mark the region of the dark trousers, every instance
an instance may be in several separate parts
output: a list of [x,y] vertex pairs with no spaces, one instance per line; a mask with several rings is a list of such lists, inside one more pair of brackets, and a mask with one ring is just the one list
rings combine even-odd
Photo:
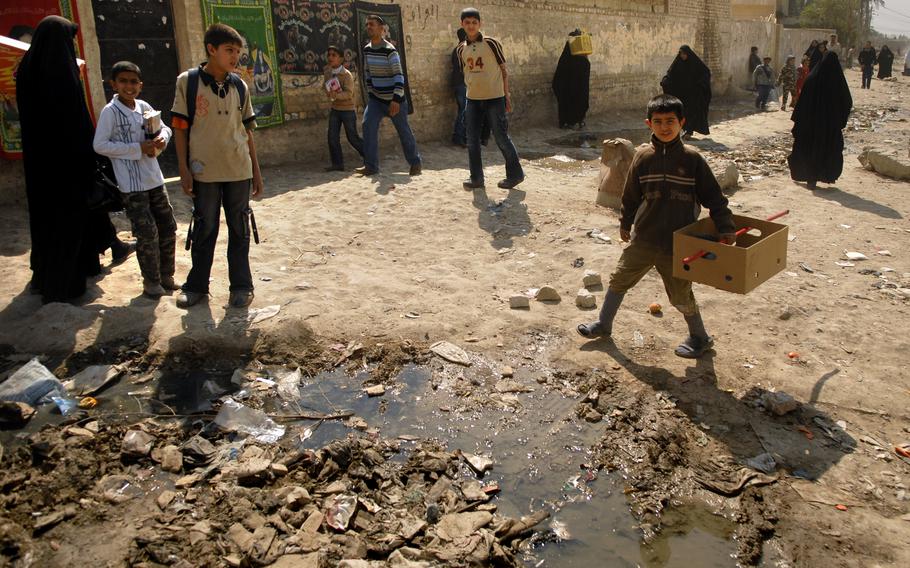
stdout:
[[757,85],[757,93],[758,93],[755,104],[757,108],[765,108],[768,102],[769,97],[772,86],[768,85]]
[[[467,142],[466,116],[467,100],[467,88],[464,83],[455,87],[454,92],[458,110],[453,128],[452,142],[459,145],[466,146]],[[481,145],[486,146],[491,135],[491,129],[488,121],[484,120],[481,130]]]
[[862,67],[862,88],[867,89],[871,88],[871,81],[873,74],[873,65],[865,64]]
[[363,158],[363,141],[357,131],[357,123],[355,110],[343,111],[333,109],[330,111],[327,137],[332,165],[336,167],[343,167],[343,156],[340,138],[340,132],[343,125],[348,142]]
[[510,180],[520,180],[524,178],[524,173],[519,161],[518,153],[508,133],[508,117],[506,112],[505,97],[487,100],[474,100],[468,99],[466,110],[466,123],[468,150],[471,180],[476,183],[482,183],[484,179],[481,146],[481,132],[485,118],[491,128],[498,147],[502,153],[506,163],[506,177]]
[[177,226],[167,192],[163,185],[150,190],[123,194],[123,200],[127,216],[131,222],[132,232],[137,241],[136,253],[143,279],[152,283],[160,283],[163,278],[173,277],[175,270],[176,234]]
[[230,291],[253,291],[253,285],[249,261],[250,232],[249,205],[251,179],[239,181],[225,182],[204,182],[194,181],[194,227],[191,253],[192,267],[183,288],[186,292],[208,293],[209,281],[220,224],[220,211],[223,204],[228,232],[227,256],[229,273]]

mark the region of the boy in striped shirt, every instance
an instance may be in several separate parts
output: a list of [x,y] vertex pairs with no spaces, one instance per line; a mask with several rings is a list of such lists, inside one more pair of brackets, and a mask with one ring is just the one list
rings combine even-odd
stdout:
[[363,49],[364,73],[368,95],[368,99],[363,118],[363,134],[364,166],[355,170],[365,176],[373,175],[379,173],[379,143],[378,139],[380,122],[388,115],[398,133],[405,156],[410,166],[410,176],[421,175],[421,158],[418,152],[416,141],[408,123],[408,105],[405,95],[405,80],[399,55],[395,47],[383,37],[384,21],[379,15],[369,15],[366,22],[366,31],[371,40]]

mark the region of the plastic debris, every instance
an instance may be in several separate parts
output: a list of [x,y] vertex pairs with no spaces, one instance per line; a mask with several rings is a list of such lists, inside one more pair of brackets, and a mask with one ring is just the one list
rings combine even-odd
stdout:
[[645,343],[644,337],[640,332],[636,330],[633,335],[633,342],[634,346],[639,348],[644,347]]
[[845,251],[844,255],[845,255],[846,259],[855,261],[862,260],[868,260],[868,258],[865,254],[857,252],[849,252]]
[[280,305],[270,305],[262,308],[250,309],[246,316],[247,321],[251,324],[256,324],[276,316],[280,310]]
[[277,424],[264,413],[246,406],[229,398],[224,401],[219,412],[214,419],[214,423],[225,430],[238,432],[252,437],[256,440],[267,444],[276,443],[285,433],[285,428]]
[[350,520],[356,510],[358,501],[357,497],[353,495],[340,494],[333,497],[329,502],[325,512],[325,521],[327,525],[337,530],[342,531],[347,530]]
[[156,439],[155,437],[141,430],[129,430],[124,436],[121,446],[122,453],[134,456],[144,456],[149,455]]
[[465,366],[470,366],[471,362],[469,356],[463,349],[447,341],[442,341],[435,343],[430,347],[430,351],[442,358],[448,361]]
[[95,408],[98,404],[98,400],[90,396],[88,396],[81,399],[78,404],[78,408],[87,409]]
[[745,462],[748,467],[767,474],[773,474],[777,467],[777,462],[771,454],[767,453],[763,453],[749,459]]
[[95,393],[114,380],[122,374],[123,368],[117,365],[93,365],[82,370],[65,383],[67,390],[81,396],[90,395]]
[[61,414],[65,416],[72,414],[78,407],[78,401],[61,396],[52,396],[51,399],[57,406]]
[[37,404],[50,394],[54,392],[61,394],[65,391],[62,383],[45,367],[36,358],[31,360],[10,376],[7,380],[0,384],[0,400],[4,400],[16,402],[23,402],[33,406]]

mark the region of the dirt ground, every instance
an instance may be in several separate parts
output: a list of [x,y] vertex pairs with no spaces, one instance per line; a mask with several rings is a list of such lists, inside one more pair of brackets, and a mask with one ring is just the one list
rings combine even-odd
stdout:
[[[653,271],[626,298],[614,325],[614,341],[584,341],[573,329],[597,315],[574,305],[584,270],[595,269],[607,277],[621,253],[617,212],[595,206],[599,149],[550,144],[571,132],[513,126],[528,180],[511,192],[494,187],[504,168],[495,148],[485,150],[487,191],[464,192],[467,162],[465,150],[437,144],[423,144],[424,175],[410,179],[398,145],[384,142],[383,175],[372,178],[322,170],[316,163],[265,170],[266,194],[254,206],[262,242],[250,250],[256,293],[253,309],[280,305],[279,315],[251,325],[244,314],[227,309],[226,232],[221,230],[209,301],[187,311],[176,308],[173,296],[154,301],[141,296],[141,280],[135,258],[106,272],[79,305],[43,305],[27,292],[29,236],[24,208],[1,211],[0,341],[12,361],[43,354],[56,365],[72,353],[136,337],[154,360],[217,347],[219,357],[242,356],[266,341],[271,353],[295,358],[295,341],[313,334],[323,346],[353,341],[427,344],[444,339],[514,368],[516,377],[541,360],[569,372],[589,373],[600,395],[591,405],[606,417],[600,464],[625,472],[632,509],[647,526],[671,500],[687,494],[714,499],[726,488],[742,524],[740,562],[758,563],[764,540],[765,559],[781,566],[910,566],[910,461],[895,455],[894,446],[910,439],[910,374],[904,358],[910,343],[904,332],[910,305],[895,289],[910,287],[910,185],[863,170],[856,157],[865,145],[910,149],[910,78],[874,82],[871,90],[859,90],[859,72],[847,71],[856,107],[848,129],[844,173],[835,184],[812,191],[790,180],[783,161],[789,145],[789,111],[751,112],[748,100],[723,103],[735,117],[712,126],[712,134],[694,142],[712,160],[735,159],[745,179],[729,195],[734,213],[762,218],[786,208],[790,237],[786,270],[745,296],[696,285],[696,293],[716,351],[696,363],[673,356],[673,348],[686,333],[682,317],[668,308],[662,318],[647,313],[650,302],[667,303],[659,277]],[[736,487],[742,461],[767,451],[786,473],[773,480],[749,475]],[[599,135],[642,128],[639,117],[625,113],[590,118],[587,129]],[[563,299],[557,304],[531,301],[530,310],[510,310],[508,296],[545,285],[556,287]],[[786,391],[802,404],[798,410],[778,418],[764,411],[759,401],[770,391]],[[189,220],[189,201],[171,184],[181,243]],[[533,332],[553,338],[545,349],[525,341]],[[865,253],[869,259],[843,266],[845,250]],[[178,278],[188,273],[190,257],[178,250]],[[613,238],[605,244],[587,235],[597,227]]]

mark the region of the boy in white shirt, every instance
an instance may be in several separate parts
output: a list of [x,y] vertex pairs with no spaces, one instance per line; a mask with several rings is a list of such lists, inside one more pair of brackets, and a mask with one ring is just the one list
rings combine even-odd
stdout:
[[156,298],[178,289],[174,279],[177,226],[156,155],[167,146],[172,131],[161,123],[161,131],[151,139],[146,134],[144,114],[154,110],[147,102],[137,99],[142,89],[141,72],[138,66],[128,61],[122,61],[113,65],[110,82],[115,94],[111,102],[104,107],[98,119],[93,145],[96,152],[111,159],[118,185],[122,193],[126,212],[132,226],[132,231],[137,240],[137,258],[143,278],[143,294]]

